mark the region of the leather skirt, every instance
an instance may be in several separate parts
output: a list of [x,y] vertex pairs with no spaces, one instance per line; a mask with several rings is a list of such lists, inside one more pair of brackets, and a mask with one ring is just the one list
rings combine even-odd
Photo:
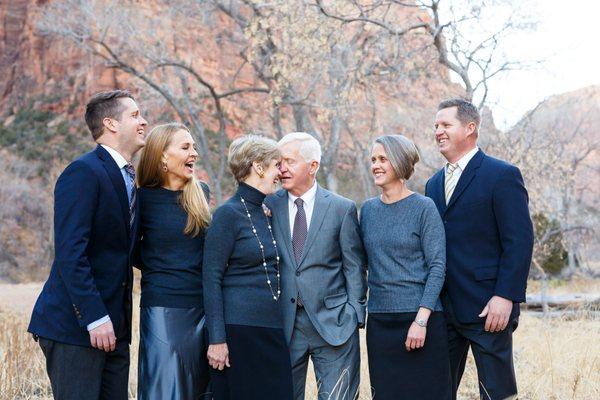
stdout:
[[140,340],[138,366],[138,400],[158,400],[167,399],[194,400],[203,399],[208,390],[209,373],[206,355],[207,348],[204,331],[204,311],[201,307],[191,308],[178,308],[156,307],[141,307],[140,318]]

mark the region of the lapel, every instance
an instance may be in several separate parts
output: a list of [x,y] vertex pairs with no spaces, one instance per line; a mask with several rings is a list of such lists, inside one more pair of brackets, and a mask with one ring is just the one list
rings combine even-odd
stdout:
[[297,267],[293,251],[291,239],[291,235],[289,223],[289,217],[288,196],[287,191],[281,190],[276,194],[275,199],[275,208],[274,213],[278,214],[276,218],[279,230],[282,234],[286,250],[288,254],[288,258],[291,260],[294,265],[294,269]]
[[480,149],[468,163],[465,169],[462,173],[454,191],[450,199],[446,208],[446,211],[452,207],[456,202],[457,200],[472,181],[476,174],[477,170],[480,166],[483,159],[485,155]]
[[431,191],[432,189],[431,197],[434,201],[440,215],[444,215],[446,210],[446,206],[444,193],[444,187],[445,183],[444,178],[444,168],[443,168],[435,174],[431,182]]
[[311,247],[314,242],[317,235],[324,220],[324,218],[330,205],[330,193],[322,188],[318,184],[317,189],[310,225],[307,235],[307,239],[304,247],[300,261],[297,266],[298,269],[302,264]]
[[[121,208],[124,226],[127,236],[129,237],[131,233],[129,227],[129,203],[124,180],[120,170],[112,157],[102,146],[98,145],[95,151],[97,155],[102,161],[105,169],[111,181],[120,204]],[[136,214],[139,207],[136,207]],[[138,219],[136,215],[136,220]]]

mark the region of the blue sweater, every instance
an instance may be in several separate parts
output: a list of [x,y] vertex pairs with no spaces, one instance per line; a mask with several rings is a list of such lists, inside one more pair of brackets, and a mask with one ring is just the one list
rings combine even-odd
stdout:
[[268,220],[263,211],[262,206],[265,194],[250,186],[240,182],[236,194],[215,211],[212,222],[207,231],[205,245],[203,278],[204,288],[204,299],[210,343],[214,344],[226,342],[225,324],[229,324],[276,328],[282,328],[282,323],[279,302],[275,301],[268,285],[258,241],[252,231],[251,224],[240,198],[243,197],[264,248],[267,269],[273,291],[277,296],[276,255],[273,240],[267,226]]
[[[173,191],[162,188],[149,188],[143,187],[138,190],[138,195],[140,207],[140,224],[141,229],[140,256],[142,274],[141,285],[141,307],[155,306],[181,308],[203,307],[202,274],[202,263],[205,232],[201,231],[196,237],[183,234],[187,220],[187,214],[178,201],[182,191]],[[206,197],[209,196],[208,186],[202,183],[202,187]]]
[[361,231],[368,259],[368,284],[369,288],[368,311],[376,313],[405,312],[417,312],[420,306],[436,311],[442,311],[439,295],[444,282],[445,272],[445,236],[443,224],[433,200],[415,193],[406,198],[391,204],[385,204],[378,197],[367,200],[362,206],[360,220]]

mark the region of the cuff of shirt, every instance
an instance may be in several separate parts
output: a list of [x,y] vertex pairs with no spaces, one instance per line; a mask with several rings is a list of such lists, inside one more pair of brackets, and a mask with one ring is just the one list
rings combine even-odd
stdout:
[[87,325],[87,330],[90,331],[107,322],[111,320],[110,319],[109,315],[107,315]]

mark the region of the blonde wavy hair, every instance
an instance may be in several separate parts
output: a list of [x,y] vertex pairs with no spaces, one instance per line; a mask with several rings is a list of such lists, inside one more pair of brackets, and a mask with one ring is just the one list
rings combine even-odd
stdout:
[[[146,143],[143,149],[137,171],[137,179],[139,187],[162,187],[166,179],[166,172],[163,171],[162,164],[163,154],[171,143],[173,137],[179,130],[190,131],[185,125],[178,123],[168,123],[154,127],[146,138]],[[209,224],[211,220],[211,216],[209,206],[203,191],[195,177],[192,177],[185,185],[179,200],[182,207],[188,216],[186,225],[184,230],[184,234],[193,236],[197,236],[201,230],[205,229]]]

